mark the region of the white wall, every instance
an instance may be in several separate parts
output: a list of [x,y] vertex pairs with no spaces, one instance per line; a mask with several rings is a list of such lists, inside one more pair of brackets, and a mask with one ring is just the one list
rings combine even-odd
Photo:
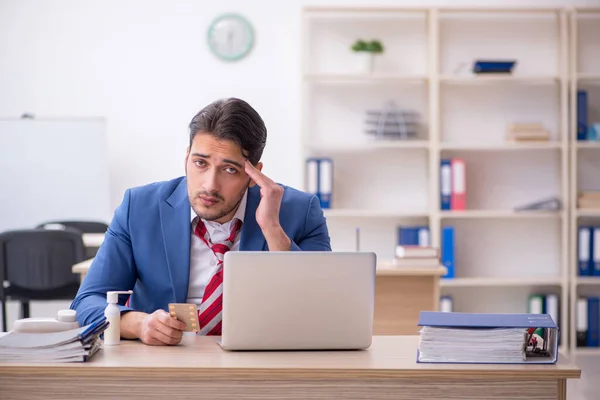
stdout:
[[[28,111],[42,117],[106,117],[109,143],[111,206],[117,207],[126,188],[184,174],[183,159],[187,138],[187,123],[201,107],[220,97],[237,96],[250,102],[265,119],[269,134],[267,149],[264,156],[265,172],[278,181],[300,188],[303,164],[298,151],[300,114],[298,102],[300,97],[300,10],[303,5],[364,5],[365,1],[225,0],[215,2],[192,0],[161,1],[157,0],[0,0],[0,117],[17,117]],[[257,44],[249,58],[234,64],[220,62],[210,54],[205,42],[206,28],[214,16],[227,11],[241,12],[250,18],[256,30]],[[387,0],[378,5],[439,6],[479,5],[524,6],[523,0],[445,1]],[[600,0],[576,1],[530,0],[535,6],[600,5]]]

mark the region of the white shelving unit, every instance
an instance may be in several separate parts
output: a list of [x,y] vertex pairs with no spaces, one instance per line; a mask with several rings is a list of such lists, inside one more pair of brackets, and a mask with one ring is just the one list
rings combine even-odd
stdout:
[[591,295],[600,296],[600,277],[578,277],[578,226],[585,224],[600,225],[600,209],[578,209],[577,198],[579,190],[600,190],[600,142],[577,141],[577,89],[585,89],[588,93],[588,122],[600,122],[600,9],[578,9],[570,11],[570,74],[569,78],[571,119],[569,129],[571,159],[570,178],[571,183],[570,220],[570,316],[570,347],[574,354],[600,354],[600,348],[576,347],[576,302],[578,297]]
[[[573,24],[584,11],[560,9],[410,8],[306,8],[303,15],[302,94],[302,150],[305,156],[327,156],[334,160],[332,208],[326,211],[334,251],[356,250],[356,228],[360,228],[360,250],[376,252],[380,260],[393,259],[399,225],[425,225],[430,227],[432,245],[440,247],[442,226],[453,225],[456,237],[456,278],[443,280],[441,293],[453,295],[455,310],[473,312],[526,312],[530,294],[556,293],[560,299],[561,352],[572,350],[574,327],[569,299],[578,285],[593,286],[573,279],[573,226],[579,217],[590,216],[588,211],[578,213],[573,207],[574,167],[578,152],[593,151],[600,155],[600,144],[575,144],[569,119],[575,84],[600,82],[600,54],[583,57],[585,68],[572,73]],[[423,129],[414,140],[379,142],[364,132],[365,111],[380,108],[390,99],[400,108],[415,110],[421,115]],[[441,159],[457,156],[466,160],[467,211],[440,211],[439,168]],[[506,139],[507,125],[518,122],[539,122],[551,133],[549,142],[510,143]],[[515,59],[519,61],[512,76],[475,76],[468,71],[469,63],[476,59]],[[353,42],[358,39],[380,39],[386,51],[376,57],[373,73],[360,72],[360,58],[349,49]],[[559,212],[515,212],[515,207],[554,196],[560,198],[564,207]]]

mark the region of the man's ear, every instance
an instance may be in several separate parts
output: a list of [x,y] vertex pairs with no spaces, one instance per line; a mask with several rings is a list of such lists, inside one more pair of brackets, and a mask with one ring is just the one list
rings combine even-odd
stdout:
[[[263,163],[262,162],[258,162],[256,166],[254,167],[260,171],[262,171],[263,165]],[[252,187],[256,185],[256,181],[255,183],[251,178],[250,180],[249,187]]]
[[187,173],[187,163],[189,156],[190,152],[190,148],[189,145],[186,149],[186,153],[184,161],[184,169]]

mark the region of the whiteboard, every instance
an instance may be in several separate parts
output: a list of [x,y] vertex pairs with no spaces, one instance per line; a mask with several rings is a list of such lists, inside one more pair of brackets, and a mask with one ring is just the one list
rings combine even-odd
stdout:
[[67,120],[51,119],[24,119],[0,120],[0,232],[15,229],[28,229],[50,220],[91,220],[109,222],[111,217],[110,205],[108,157],[105,120],[100,118]]

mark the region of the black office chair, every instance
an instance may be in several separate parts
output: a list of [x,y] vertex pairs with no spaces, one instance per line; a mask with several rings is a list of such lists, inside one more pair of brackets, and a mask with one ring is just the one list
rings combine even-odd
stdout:
[[46,225],[55,225],[57,224],[76,229],[84,233],[105,233],[109,227],[106,223],[94,221],[53,221],[51,222],[46,222],[37,226],[37,228],[45,228]]
[[3,318],[2,325],[3,331],[7,331],[6,300],[16,300],[21,302],[21,318],[29,318],[29,301],[34,300],[69,300],[74,298],[78,290],[80,284],[78,275],[72,272],[72,266],[84,260],[85,250],[81,233],[75,229],[67,228],[63,230],[47,230],[43,229],[17,230],[0,233],[0,281],[5,284],[0,286],[0,301],[2,305]]
[[[57,225],[61,226],[65,228],[70,228],[75,229],[79,231],[83,234],[89,233],[96,234],[96,233],[103,234],[108,230],[108,226],[106,223],[94,221],[80,221],[69,220],[65,221],[58,221],[46,222],[37,226],[37,228],[45,229],[49,227],[55,228]],[[97,247],[85,247],[85,255],[86,259],[94,258],[99,248]]]

